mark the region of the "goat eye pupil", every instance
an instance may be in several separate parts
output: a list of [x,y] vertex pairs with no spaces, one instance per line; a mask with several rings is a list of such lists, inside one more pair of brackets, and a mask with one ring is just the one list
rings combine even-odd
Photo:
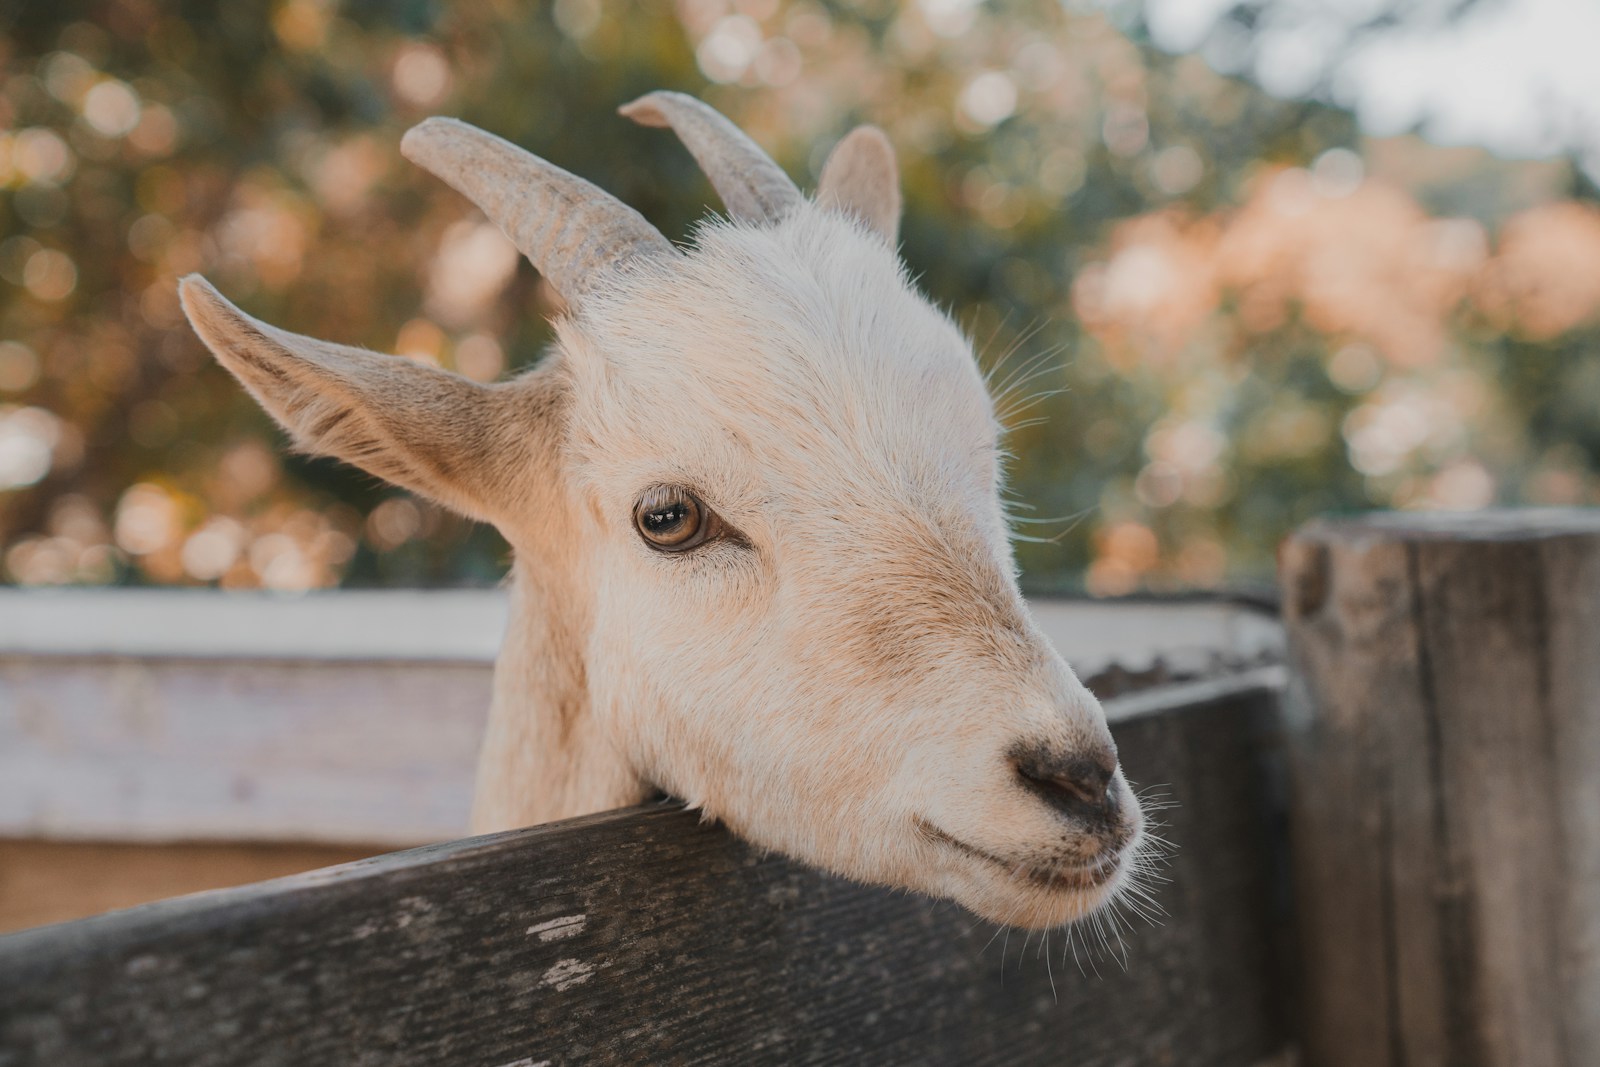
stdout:
[[707,513],[696,497],[682,489],[661,488],[646,493],[636,506],[634,514],[635,525],[643,539],[654,548],[666,551],[680,551],[695,547],[704,539]]
[[659,509],[646,515],[645,522],[652,532],[665,532],[675,525],[684,521],[687,515],[686,509],[681,505],[673,505],[668,507]]

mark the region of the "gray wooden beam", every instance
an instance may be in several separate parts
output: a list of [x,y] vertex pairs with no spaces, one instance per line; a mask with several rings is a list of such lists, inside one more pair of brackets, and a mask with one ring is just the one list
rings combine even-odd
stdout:
[[0,1067],[148,1064],[426,1064],[432,1067],[599,1063],[1071,1064],[1082,1067],[1140,1064],[1249,1067],[1279,1053],[1287,1043],[1281,931],[1288,909],[1279,877],[1273,693],[1250,688],[1121,720],[1114,728],[1126,769],[1136,782],[1161,784],[1178,806],[1164,815],[1178,851],[1159,896],[1168,918],[1125,934],[1127,965],[1080,951],[1081,972],[1063,938],[1000,933],[954,906],[849,883],[755,851],[676,807],[650,807],[425,848],[235,890],[224,890],[0,938]]

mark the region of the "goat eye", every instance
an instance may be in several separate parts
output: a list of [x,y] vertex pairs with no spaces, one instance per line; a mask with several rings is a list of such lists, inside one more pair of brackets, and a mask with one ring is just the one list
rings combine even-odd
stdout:
[[634,507],[634,519],[637,530],[648,545],[661,551],[678,552],[694,548],[707,541],[716,524],[716,516],[693,494],[678,487],[658,487],[645,493]]

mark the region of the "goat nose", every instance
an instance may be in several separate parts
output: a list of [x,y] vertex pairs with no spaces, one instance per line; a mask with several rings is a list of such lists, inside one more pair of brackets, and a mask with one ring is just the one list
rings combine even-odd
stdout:
[[1109,748],[1064,754],[1040,747],[1026,747],[1013,750],[1011,757],[1020,779],[1028,790],[1064,814],[1080,820],[1109,823],[1115,820],[1118,812],[1118,802],[1114,779],[1117,763],[1115,755]]

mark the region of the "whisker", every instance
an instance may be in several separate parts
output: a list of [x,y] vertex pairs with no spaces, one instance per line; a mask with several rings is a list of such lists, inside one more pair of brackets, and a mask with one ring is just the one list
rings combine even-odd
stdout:
[[[989,362],[990,366],[984,380],[992,383],[996,374],[1031,341],[1041,333],[1047,324],[1045,319],[1036,319],[1031,325],[1012,338],[1001,355],[991,361],[987,357],[987,353],[993,342],[994,337],[984,347],[984,354],[979,357],[980,363]],[[1016,369],[1012,368],[1008,374],[1015,375]],[[1031,362],[1034,356],[1030,356],[1025,362]],[[994,336],[999,334],[998,327]]]
[[1044,954],[1047,967],[1047,972],[1052,993],[1053,1002],[1059,1005],[1059,999],[1053,975],[1053,967],[1051,959],[1051,953],[1048,951],[1049,947],[1049,932],[1046,931],[1044,942],[1044,946],[1045,950]]
[[1023,430],[1048,423],[1051,418],[1047,415],[1042,415],[1014,422],[1008,417],[1001,419],[1004,424],[1003,431],[1006,435],[1014,434]]
[[1005,426],[1008,433],[1018,428],[1013,419],[1049,399],[1070,392],[1069,388],[1064,386],[1036,390],[1016,399],[1004,398],[1004,404],[997,404],[996,416]]
[[[996,323],[987,340],[974,344],[975,357],[981,366],[985,361],[1000,333],[1010,316],[1010,310]],[[974,329],[963,330],[970,336],[974,332],[976,324],[974,322]],[[996,366],[1003,364],[1006,356],[1002,355]],[[982,308],[979,308],[979,315],[974,317],[981,317]]]
[[978,351],[978,361],[980,365],[990,364],[984,374],[985,385],[992,385],[993,379],[1022,348],[1046,327],[1046,320],[1038,319],[1012,339],[1000,356],[991,360],[988,356],[989,350],[1011,316],[1008,312],[997,325],[990,338]]
[[[1088,977],[1078,953],[1077,945],[1076,928],[1074,924],[1068,924],[1066,929],[1068,945],[1081,976]],[[1065,960],[1065,953],[1063,959]]]
[[1117,958],[1125,974],[1128,969],[1128,956],[1126,944],[1121,935],[1121,926],[1124,921],[1117,910],[1115,900],[1107,910],[1108,923],[1117,942],[1118,950]]
[[[1028,401],[1019,398],[1046,394],[1023,394],[1023,390],[1035,382],[1064,370],[1064,364],[1056,362],[1041,362],[1037,359],[1031,362],[1024,374],[1021,370],[1008,381],[1002,389],[991,395],[995,409],[1015,414],[1022,409],[1018,406]],[[1045,391],[1051,395],[1066,391],[1065,385]],[[1049,359],[1059,354],[1059,351],[1049,351],[1039,358]]]
[[1025,516],[1006,516],[1009,522],[1028,524],[1037,524],[1044,525],[1076,520],[1082,517],[1083,511],[1075,513],[1047,518],[1037,518]]

